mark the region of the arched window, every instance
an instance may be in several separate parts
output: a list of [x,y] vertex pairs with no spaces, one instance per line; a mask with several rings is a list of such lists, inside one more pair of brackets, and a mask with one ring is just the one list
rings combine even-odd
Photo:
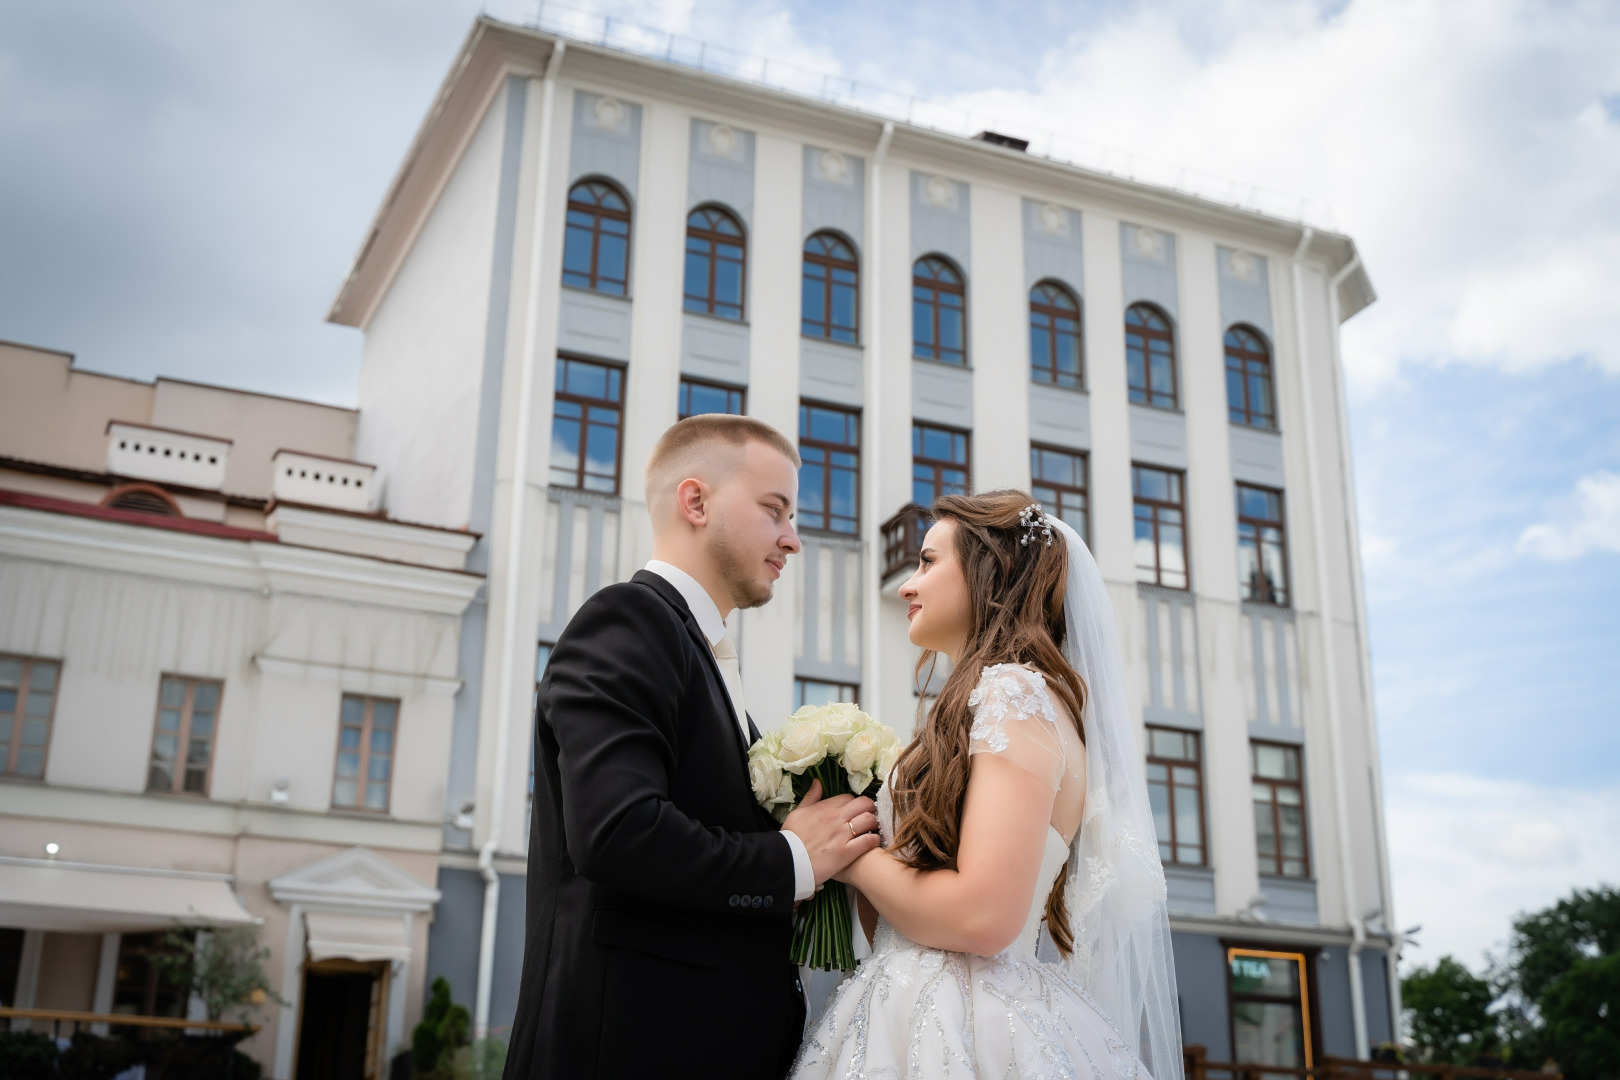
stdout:
[[1168,409],[1178,408],[1174,339],[1170,321],[1164,313],[1150,304],[1138,303],[1129,307],[1126,313],[1126,345],[1129,398],[1130,402]]
[[1277,428],[1270,353],[1264,338],[1249,326],[1235,325],[1225,333],[1224,344],[1229,415],[1231,423],[1273,430]]
[[858,266],[853,248],[836,233],[825,231],[811,235],[804,246],[802,286],[802,335],[852,344],[857,342],[858,314]]
[[104,496],[101,505],[111,509],[124,510],[170,517],[184,517],[178,505],[168,492],[158,486],[146,483],[127,483],[113,488]]
[[1083,387],[1080,304],[1076,296],[1064,286],[1054,281],[1044,281],[1037,284],[1030,292],[1030,350],[1032,377],[1035,381],[1076,389]]
[[956,365],[965,365],[965,291],[962,276],[954,266],[942,257],[930,255],[919,259],[914,266],[913,297],[913,356]]
[[603,180],[584,180],[570,189],[567,207],[562,284],[618,296],[626,295],[630,222],[629,201],[618,188]]
[[733,215],[720,207],[706,206],[692,211],[688,218],[685,270],[684,310],[740,321],[743,315],[745,268],[745,241],[741,225]]

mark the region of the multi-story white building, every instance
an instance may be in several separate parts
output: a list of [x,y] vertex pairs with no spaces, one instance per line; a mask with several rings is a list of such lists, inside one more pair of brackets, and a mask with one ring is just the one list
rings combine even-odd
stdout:
[[1338,343],[1338,325],[1374,299],[1349,238],[1029,155],[1015,138],[959,138],[661,61],[479,19],[407,155],[329,317],[365,331],[356,455],[384,469],[391,516],[480,534],[466,564],[490,583],[463,615],[446,818],[428,960],[495,1030],[511,1021],[521,960],[531,705],[537,663],[587,594],[638,569],[651,548],[640,466],[659,434],[682,413],[729,408],[800,435],[803,555],[791,562],[774,602],[739,616],[750,711],[767,728],[808,698],[854,696],[887,723],[909,729],[918,705],[903,607],[893,595],[917,540],[915,505],[949,489],[1028,488],[1087,535],[1109,584],[1127,653],[1170,885],[1185,1035],[1216,1058],[1305,1063],[1324,1054],[1359,1055],[1392,1035],[1392,918]]
[[893,595],[918,538],[914,509],[942,491],[1022,486],[1083,531],[1104,570],[1128,654],[1149,780],[1158,801],[1187,1043],[1205,1044],[1213,1058],[1283,1062],[1356,1055],[1393,1036],[1392,924],[1337,327],[1375,299],[1353,243],[1343,236],[1024,154],[1014,138],[959,138],[644,57],[479,19],[407,155],[329,317],[365,332],[357,455],[387,470],[390,514],[482,534],[469,563],[490,585],[462,618],[462,678],[449,757],[449,804],[471,831],[447,823],[428,958],[498,1031],[514,1011],[522,938],[531,698],[538,661],[586,595],[638,569],[651,551],[639,463],[677,415],[740,410],[800,435],[803,546],[770,605],[739,615],[749,709],[768,728],[806,699],[852,695],[887,723],[908,730],[918,709],[903,607]]
[[409,523],[378,513],[376,468],[354,461],[355,411],[167,379],[148,384],[75,370],[68,354],[0,343],[0,1005],[47,1011],[47,1032],[65,1012],[197,1018],[196,1005],[150,963],[169,928],[258,925],[271,987],[286,1004],[264,1007],[244,1048],[281,1079],[319,1060],[360,1064],[376,1078],[420,1012],[438,875],[462,615],[484,580],[464,567],[475,537],[461,530]]

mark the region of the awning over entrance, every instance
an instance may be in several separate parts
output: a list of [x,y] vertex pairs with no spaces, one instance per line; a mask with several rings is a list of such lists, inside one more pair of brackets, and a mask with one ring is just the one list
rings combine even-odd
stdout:
[[373,915],[331,912],[309,911],[304,914],[308,935],[307,944],[310,961],[340,958],[364,962],[382,960],[411,960],[412,954],[404,917],[396,915]]
[[94,933],[164,929],[175,925],[202,926],[250,925],[260,922],[238,901],[228,875],[0,856],[0,925],[47,931]]

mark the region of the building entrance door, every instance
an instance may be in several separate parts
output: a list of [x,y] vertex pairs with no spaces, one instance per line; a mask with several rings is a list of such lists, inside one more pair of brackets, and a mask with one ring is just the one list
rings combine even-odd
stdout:
[[387,965],[332,959],[306,965],[303,985],[296,1074],[297,1080],[380,1080],[387,994]]

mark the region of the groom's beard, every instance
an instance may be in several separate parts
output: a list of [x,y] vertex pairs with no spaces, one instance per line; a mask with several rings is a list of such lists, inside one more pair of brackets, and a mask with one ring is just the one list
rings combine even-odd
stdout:
[[747,609],[760,606],[772,600],[774,585],[769,582],[759,582],[749,571],[749,564],[725,543],[726,538],[723,533],[709,542],[709,553],[714,560],[721,577],[722,584],[738,609]]

